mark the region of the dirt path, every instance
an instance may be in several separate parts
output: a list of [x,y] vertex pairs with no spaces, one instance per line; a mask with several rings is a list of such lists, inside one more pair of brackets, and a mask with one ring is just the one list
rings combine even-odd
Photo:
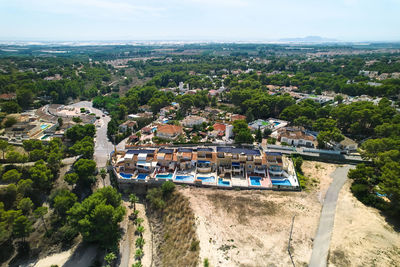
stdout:
[[336,205],[338,197],[340,191],[347,179],[347,174],[350,169],[355,166],[346,166],[337,168],[332,174],[333,180],[326,194],[323,206],[317,233],[314,240],[313,244],[313,248],[311,258],[309,266],[311,267],[326,266],[330,244],[334,221],[335,217]]
[[356,199],[350,191],[351,181],[347,181],[339,195],[329,255],[329,266],[341,267],[342,266],[399,266],[400,260],[400,233],[395,231],[392,226],[388,224],[378,210],[366,206]]
[[[139,203],[136,204],[136,209],[140,211],[138,216],[144,220],[142,224],[144,227],[145,231],[143,235],[145,242],[143,249],[144,254],[141,260],[142,264],[143,267],[149,267],[151,266],[152,258],[152,240],[150,228],[147,216],[146,217],[145,207],[143,204]],[[135,228],[136,227],[132,225],[132,230],[134,238],[133,242],[131,244],[131,253],[128,266],[132,266],[132,264],[136,262],[134,257],[136,249],[135,243],[137,236],[134,236]]]
[[[132,264],[136,262],[135,257],[136,246],[135,243],[138,236],[135,235],[136,227],[133,221],[129,220],[129,215],[133,213],[133,209],[130,208],[130,204],[126,199],[123,203],[127,210],[127,213],[124,220],[121,224],[124,234],[120,242],[120,260],[117,266],[124,267],[132,266]],[[146,215],[145,210],[145,206],[140,203],[136,203],[136,209],[140,211],[138,217],[144,220],[142,224],[145,230],[143,237],[145,240],[145,244],[143,248],[144,255],[141,260],[144,267],[151,265],[152,250],[151,235],[149,224]]]

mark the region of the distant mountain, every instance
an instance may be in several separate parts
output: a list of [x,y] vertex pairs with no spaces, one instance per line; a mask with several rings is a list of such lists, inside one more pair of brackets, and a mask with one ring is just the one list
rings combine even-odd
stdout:
[[309,36],[305,37],[289,38],[283,38],[278,40],[281,42],[289,42],[306,43],[316,43],[333,42],[337,42],[338,40],[330,38],[326,38],[318,36]]

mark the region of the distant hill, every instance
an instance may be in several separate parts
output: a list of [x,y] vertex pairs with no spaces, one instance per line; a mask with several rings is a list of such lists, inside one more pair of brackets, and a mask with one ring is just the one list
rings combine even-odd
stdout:
[[306,37],[287,38],[278,39],[280,40],[278,41],[285,42],[289,42],[306,43],[316,43],[333,42],[337,42],[338,40],[336,39],[320,37],[321,36],[308,36]]

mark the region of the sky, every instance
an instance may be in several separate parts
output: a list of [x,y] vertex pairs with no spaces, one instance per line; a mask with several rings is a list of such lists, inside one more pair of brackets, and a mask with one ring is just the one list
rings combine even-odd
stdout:
[[400,0],[183,0],[38,0],[0,0],[0,40],[33,41],[95,41],[130,40],[135,41],[156,40],[229,41],[270,41],[286,38],[317,36],[345,41],[400,41]]

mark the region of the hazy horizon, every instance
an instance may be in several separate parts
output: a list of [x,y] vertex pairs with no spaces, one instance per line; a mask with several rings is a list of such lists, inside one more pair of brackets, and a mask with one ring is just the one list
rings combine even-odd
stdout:
[[0,22],[8,27],[0,28],[0,40],[27,42],[31,41],[54,42],[81,42],[98,41],[102,42],[123,41],[194,41],[237,42],[273,42],[285,38],[303,38],[307,36],[319,36],[329,39],[335,39],[339,42],[400,42],[400,33],[397,28],[400,23],[400,2],[395,0],[376,1],[372,0],[329,0],[325,1],[309,0],[302,1],[284,0],[277,3],[271,0],[189,0],[185,1],[171,0],[167,1],[151,0],[145,2],[136,0],[88,0],[84,1],[74,0],[40,0],[36,1],[22,0],[0,0]]

